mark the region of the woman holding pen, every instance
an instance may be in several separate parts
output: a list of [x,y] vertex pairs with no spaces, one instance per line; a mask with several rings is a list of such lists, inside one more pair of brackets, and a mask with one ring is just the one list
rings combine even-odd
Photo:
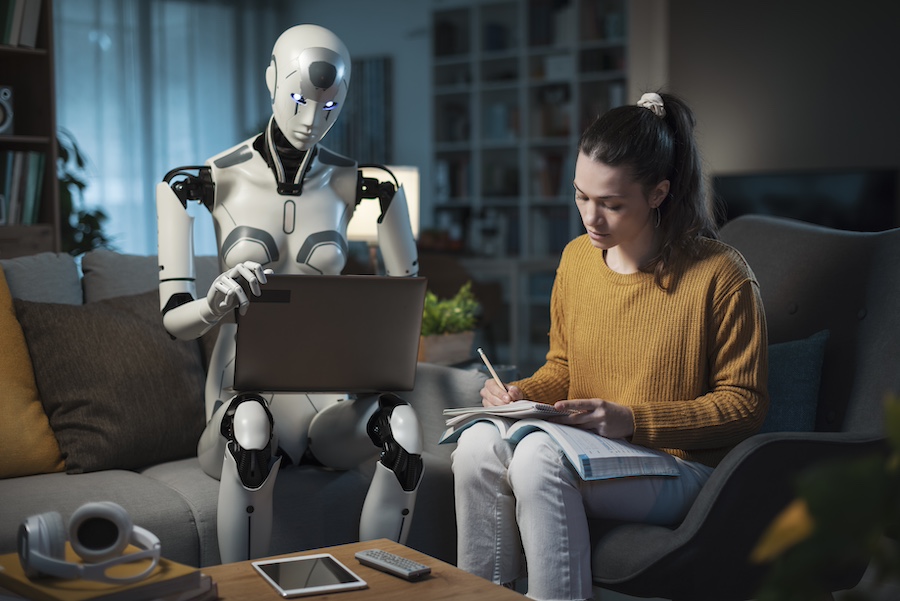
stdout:
[[485,407],[527,398],[573,412],[557,421],[667,452],[677,458],[679,477],[636,477],[582,482],[551,438],[541,431],[529,434],[513,447],[490,423],[477,423],[462,433],[453,454],[458,532],[458,567],[504,585],[525,574],[522,557],[527,561],[528,595],[535,599],[588,599],[592,597],[591,554],[587,518],[604,518],[669,525],[680,522],[717,463],[735,445],[761,428],[768,405],[765,319],[755,277],[738,251],[718,241],[713,213],[702,192],[701,163],[694,140],[694,114],[679,98],[666,94],[645,94],[637,105],[615,108],[596,120],[581,136],[573,181],[575,202],[587,233],[570,242],[560,259],[551,299],[550,345],[545,364],[530,377],[506,385],[489,378],[480,393]]

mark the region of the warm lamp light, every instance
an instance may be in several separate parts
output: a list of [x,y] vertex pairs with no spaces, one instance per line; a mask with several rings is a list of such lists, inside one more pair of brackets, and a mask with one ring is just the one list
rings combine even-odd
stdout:
[[[351,241],[361,241],[373,246],[377,244],[377,223],[381,213],[380,204],[377,199],[365,199],[358,204],[348,225],[347,238]],[[419,230],[419,172],[416,166],[389,166],[385,167],[392,172],[404,190],[406,197],[410,221],[414,238],[418,240]],[[364,167],[361,169],[363,177],[375,178],[381,181],[392,181],[389,174],[378,168]]]

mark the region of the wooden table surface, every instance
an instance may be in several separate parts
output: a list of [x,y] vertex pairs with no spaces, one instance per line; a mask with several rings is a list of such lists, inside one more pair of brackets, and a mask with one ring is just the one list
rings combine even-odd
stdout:
[[[306,555],[320,553],[329,553],[359,575],[368,584],[368,588],[357,590],[319,595],[306,598],[319,600],[354,601],[390,601],[401,599],[420,601],[450,600],[455,601],[522,600],[525,596],[467,573],[452,565],[387,539],[381,539],[277,556]],[[276,601],[283,598],[253,568],[250,561],[241,562],[202,568],[202,572],[209,575],[217,583],[219,598],[225,601]],[[354,555],[358,550],[379,548],[430,566],[432,570],[431,574],[420,580],[411,582],[360,564]]]

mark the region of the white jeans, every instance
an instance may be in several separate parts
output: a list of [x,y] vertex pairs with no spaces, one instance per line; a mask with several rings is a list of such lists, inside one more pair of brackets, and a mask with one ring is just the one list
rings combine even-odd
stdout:
[[491,423],[481,422],[473,425],[463,432],[452,455],[458,535],[458,567],[498,584],[510,582],[523,575],[522,554],[527,562],[528,596],[541,601],[587,599],[592,597],[591,555],[587,518],[605,518],[672,526],[681,521],[712,471],[711,467],[678,459],[680,477],[652,477],[583,481],[571,467],[556,443],[544,432],[530,433],[515,446],[500,438],[498,430]]

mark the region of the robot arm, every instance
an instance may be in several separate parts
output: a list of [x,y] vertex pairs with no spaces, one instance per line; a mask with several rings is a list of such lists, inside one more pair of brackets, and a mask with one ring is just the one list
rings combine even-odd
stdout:
[[[171,335],[184,340],[195,339],[201,336],[235,307],[245,312],[249,301],[239,282],[239,278],[246,280],[253,295],[260,295],[260,284],[266,283],[266,271],[257,263],[248,261],[235,266],[217,277],[204,298],[196,299],[196,292],[193,253],[193,219],[186,211],[188,201],[199,201],[209,208],[213,203],[214,185],[208,167],[186,167],[171,171],[157,186],[156,193],[157,206],[160,308],[163,313],[163,325]],[[189,171],[198,171],[195,176]]]
[[374,178],[363,177],[360,172],[357,202],[365,198],[376,198],[380,201],[381,214],[378,219],[377,229],[378,233],[378,244],[381,250],[387,276],[411,277],[417,275],[418,271],[417,249],[411,227],[405,191],[391,171],[380,165],[366,165],[360,167],[378,167],[390,174],[395,183],[381,182]]

